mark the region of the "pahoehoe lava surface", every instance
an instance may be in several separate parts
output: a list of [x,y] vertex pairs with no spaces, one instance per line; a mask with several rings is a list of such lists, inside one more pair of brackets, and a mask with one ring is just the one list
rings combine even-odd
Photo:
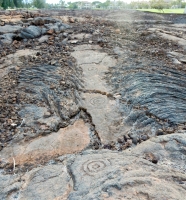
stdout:
[[148,13],[130,10],[122,11],[105,11],[91,10],[78,11],[56,10],[48,11],[41,10],[33,12],[13,11],[0,11],[0,143],[0,199],[39,200],[103,200],[119,199],[170,200],[184,200],[186,196],[186,97],[186,59],[185,55],[186,43],[185,37],[186,19],[184,15],[168,15]]
[[[143,128],[149,125],[155,129],[172,127],[174,128],[177,125],[186,123],[186,109],[185,105],[186,93],[185,85],[186,81],[186,73],[164,66],[161,67],[157,66],[149,66],[148,70],[145,66],[127,66],[123,65],[112,68],[113,74],[111,81],[117,91],[121,93],[122,98],[121,98],[123,113],[126,117],[125,122],[131,125],[135,124],[136,128]],[[116,85],[115,82],[119,82]],[[160,121],[162,122],[160,125]]]

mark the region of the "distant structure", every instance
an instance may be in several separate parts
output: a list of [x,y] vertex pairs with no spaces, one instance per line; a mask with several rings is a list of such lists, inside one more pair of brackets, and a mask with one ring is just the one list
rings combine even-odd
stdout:
[[109,4],[108,9],[120,9],[120,6],[118,6],[116,1],[114,0],[115,1],[110,1],[110,6]]
[[90,2],[86,1],[80,1],[82,2],[78,2],[78,9],[91,9],[92,8],[92,4]]

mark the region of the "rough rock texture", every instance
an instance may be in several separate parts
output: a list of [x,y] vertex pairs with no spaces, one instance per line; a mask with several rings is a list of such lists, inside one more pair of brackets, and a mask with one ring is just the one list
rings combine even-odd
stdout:
[[132,153],[124,153],[112,152],[108,150],[103,150],[99,151],[86,151],[81,155],[66,157],[67,169],[64,164],[56,164],[54,163],[44,167],[35,168],[23,176],[13,175],[12,176],[6,175],[0,175],[1,177],[0,182],[4,181],[3,187],[1,187],[1,198],[7,199],[16,198],[39,199],[43,200],[46,199],[46,194],[48,199],[52,199],[56,198],[61,199],[77,200],[81,199],[85,200],[96,199],[140,199],[138,198],[158,200],[161,199],[182,200],[186,194],[186,175],[177,171],[170,169],[165,166],[163,167],[153,163]]
[[[91,199],[136,199],[136,200],[140,198],[145,199],[169,199],[176,200],[184,198],[186,194],[186,184],[185,186],[186,175],[178,172],[173,172],[167,168],[162,168],[162,167],[140,158],[134,155],[128,155],[124,153],[113,152],[106,151],[101,152],[84,152],[84,156],[78,156],[70,168],[74,182],[74,191],[69,195],[69,199],[77,200],[84,199],[90,200]],[[182,184],[181,182],[185,182]]]
[[148,160],[158,164],[159,165],[168,167],[176,170],[181,171],[184,173],[186,172],[186,136],[185,132],[181,134],[176,133],[170,135],[166,135],[159,137],[152,138],[147,141],[146,142],[139,145],[134,149],[130,152],[140,156],[141,156]]
[[29,26],[29,27],[22,30],[19,36],[22,38],[27,39],[31,39],[36,38],[40,36],[41,36],[42,33],[41,28],[40,28],[36,26]]
[[49,17],[38,17],[34,18],[34,20],[32,22],[33,24],[38,26],[46,24],[55,23],[56,21],[60,21],[59,20]]
[[[50,11],[39,10],[30,12],[20,11],[18,18],[18,11],[0,11],[3,16],[0,21],[0,26],[20,26],[24,29],[7,33],[1,33],[0,60],[0,199],[5,200],[20,199],[37,200],[94,200],[110,199],[179,200],[184,200],[186,196],[186,156],[185,81],[186,66],[185,49],[185,15],[169,15],[146,13],[135,11],[91,11],[54,10]],[[12,37],[7,36],[12,33]]]
[[6,34],[0,35],[0,42],[3,44],[11,44],[13,40],[13,39],[16,35],[12,33],[8,33]]
[[66,199],[68,195],[72,188],[72,181],[70,176],[67,172],[66,166],[58,164],[60,165],[50,165],[43,167],[39,167],[32,170],[21,177],[19,175],[15,175],[11,176],[7,175],[6,176],[0,175],[1,180],[0,183],[0,198],[3,199],[19,199],[23,200],[26,199],[31,200],[36,199],[40,200],[49,199],[54,199],[58,197],[62,199]]
[[[130,29],[127,26],[122,29],[127,31],[127,33],[124,37],[133,39],[133,42],[126,40],[122,40],[122,46],[115,47],[114,51],[118,57],[119,61],[116,66],[110,68],[111,75],[107,74],[106,78],[110,84],[114,87],[114,91],[118,92],[121,96],[120,100],[120,110],[122,113],[123,121],[126,126],[131,127],[129,133],[133,138],[135,137],[139,141],[142,135],[146,135],[149,137],[168,133],[172,133],[184,127],[186,122],[184,101],[185,97],[185,89],[184,85],[185,77],[185,72],[184,65],[177,66],[168,53],[178,51],[178,44],[172,45],[170,41],[164,40],[160,43],[159,40],[162,40],[153,32],[144,30],[143,28],[136,33],[136,28]],[[141,39],[136,37],[139,31],[141,35]],[[184,59],[179,57],[180,61]],[[157,45],[161,44],[161,48]],[[180,53],[184,50],[182,49]]]
[[[53,65],[44,65],[40,66],[33,66],[32,68],[28,68],[22,69],[19,75],[19,86],[22,91],[22,95],[27,96],[28,100],[33,96],[34,100],[29,103],[24,105],[21,109],[19,113],[20,117],[24,120],[24,124],[28,126],[33,126],[35,123],[35,127],[42,125],[40,124],[45,124],[50,127],[50,129],[56,130],[60,126],[65,126],[69,123],[70,117],[78,113],[79,109],[75,102],[75,98],[76,94],[74,91],[64,87],[63,80],[63,75],[65,75],[63,68]],[[53,122],[47,122],[47,118],[51,117]],[[74,100],[70,99],[74,95]],[[39,102],[40,106],[37,106]]]
[[7,73],[8,75],[8,73],[11,68],[15,68],[15,67],[20,65],[21,64],[20,57],[24,56],[35,55],[36,53],[36,51],[29,49],[25,49],[23,50],[19,50],[12,54],[7,55],[0,59],[0,68],[1,72],[0,77],[2,77],[6,75]]

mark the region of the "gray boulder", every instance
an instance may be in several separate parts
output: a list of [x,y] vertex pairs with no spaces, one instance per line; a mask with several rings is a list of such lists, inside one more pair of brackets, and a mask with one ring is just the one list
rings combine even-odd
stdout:
[[58,22],[54,24],[45,24],[45,28],[52,30],[54,30],[55,34],[56,33],[64,32],[67,28],[68,29],[72,28],[70,25]]
[[36,38],[40,36],[41,36],[42,32],[41,28],[40,28],[36,26],[29,26],[29,27],[22,30],[19,36],[24,39],[31,39]]
[[69,29],[73,27],[67,24],[62,23],[61,26],[66,27],[64,28]]
[[66,24],[62,24],[59,28],[60,32],[63,32],[67,29],[73,28],[72,27]]
[[39,43],[43,43],[48,41],[49,36],[47,35],[45,35],[43,36],[38,39]]
[[45,24],[45,27],[49,30],[54,30],[55,33],[59,33],[59,28],[58,24]]
[[61,22],[61,20],[56,19],[49,17],[38,17],[34,18],[34,19],[32,23],[33,24],[38,26],[39,25],[49,24],[52,23]]
[[0,34],[12,33],[16,33],[20,31],[22,28],[21,26],[17,25],[18,26],[8,25],[4,25],[6,26],[1,26],[0,30]]
[[0,35],[0,39],[1,43],[6,44],[11,44],[13,40],[13,36],[14,37],[17,35],[12,33],[8,33],[6,34]]
[[47,33],[47,29],[46,28],[42,28],[41,30],[42,34],[43,35]]

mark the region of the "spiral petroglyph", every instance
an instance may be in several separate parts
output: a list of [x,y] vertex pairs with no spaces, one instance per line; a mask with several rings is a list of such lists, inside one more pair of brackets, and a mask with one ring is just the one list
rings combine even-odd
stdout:
[[94,97],[96,98],[92,98],[90,101],[91,105],[92,105],[99,109],[99,108],[103,108],[105,106],[106,100],[104,98],[100,97]]
[[110,162],[108,160],[104,160],[100,159],[101,160],[94,160],[88,161],[83,164],[83,171],[88,175],[93,176],[97,175],[97,173],[101,172],[107,168],[109,165],[110,167]]

